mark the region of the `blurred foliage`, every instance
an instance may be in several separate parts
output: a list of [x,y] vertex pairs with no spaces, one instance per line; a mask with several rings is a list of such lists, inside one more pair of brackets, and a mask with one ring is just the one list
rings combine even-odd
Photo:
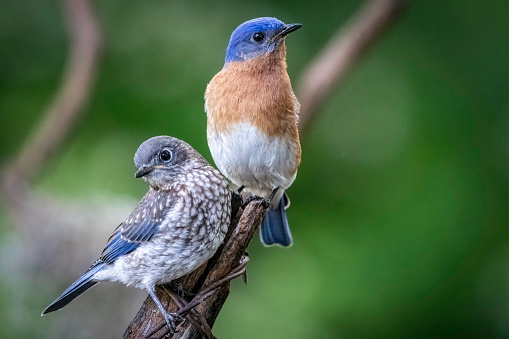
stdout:
[[[250,247],[249,286],[234,282],[232,293],[216,324],[215,334],[222,338],[448,337],[509,337],[508,203],[509,199],[509,68],[506,60],[509,53],[508,1],[444,1],[413,1],[401,22],[364,59],[330,101],[303,143],[303,159],[297,179],[289,191],[293,203],[289,213],[295,244],[290,250],[265,249],[255,240]],[[110,1],[95,2],[104,30],[105,42],[99,76],[84,118],[69,139],[35,182],[37,188],[64,198],[84,198],[100,194],[141,198],[147,187],[132,178],[134,170],[132,158],[138,145],[150,136],[166,134],[182,138],[211,160],[206,142],[203,94],[206,84],[222,66],[227,43],[232,30],[243,21],[260,16],[274,16],[287,22],[302,22],[305,27],[287,39],[289,71],[295,85],[303,68],[344,21],[358,8],[360,1],[319,0],[309,3],[282,0],[265,3],[250,1]],[[4,0],[0,5],[0,158],[3,163],[15,154],[22,141],[35,126],[60,81],[69,45],[59,2]],[[13,267],[0,278],[0,332],[13,337],[41,336],[50,319],[39,317],[40,312],[55,296],[43,288],[34,289],[21,301],[4,283],[18,278],[19,288],[32,288],[39,283],[23,281],[23,267]],[[2,254],[8,258],[7,243],[16,234],[7,224],[6,210],[0,210]],[[33,319],[16,319],[21,304],[33,309]],[[42,275],[43,287],[58,283]],[[99,253],[103,243],[93,245]]]

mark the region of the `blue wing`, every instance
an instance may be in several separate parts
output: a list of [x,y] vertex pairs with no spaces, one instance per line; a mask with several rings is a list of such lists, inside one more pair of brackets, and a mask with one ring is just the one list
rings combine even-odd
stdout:
[[100,258],[90,267],[88,271],[68,288],[65,292],[43,311],[42,315],[55,311],[63,307],[97,283],[94,279],[95,274],[103,269],[108,264],[112,264],[117,258],[134,250],[142,244],[150,240],[153,236],[157,234],[160,225],[164,222],[166,215],[175,203],[175,196],[172,192],[166,191],[156,191],[151,188],[126,221],[119,225],[110,238]]
[[98,272],[104,267],[104,263],[99,262],[94,264],[87,272],[76,281],[59,297],[52,303],[42,312],[41,316],[54,311],[61,309],[90,288],[94,286],[98,282],[93,280],[94,275]]
[[117,228],[109,240],[101,255],[100,260],[105,263],[111,264],[119,257],[133,251],[142,244],[150,240],[158,231],[160,225],[164,222],[167,212],[173,205],[175,201],[172,192],[164,191],[156,191],[151,189],[140,202],[136,208],[126,220],[121,224]]

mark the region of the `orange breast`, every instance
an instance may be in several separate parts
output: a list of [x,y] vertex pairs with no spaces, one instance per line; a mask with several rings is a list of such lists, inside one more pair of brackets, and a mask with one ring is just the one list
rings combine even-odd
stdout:
[[298,114],[300,106],[292,90],[290,80],[286,70],[286,61],[274,54],[247,61],[231,62],[212,79],[208,86],[205,94],[209,126],[219,133],[227,133],[230,128],[238,123],[250,122],[269,137],[274,136],[287,137],[299,144],[297,124]]

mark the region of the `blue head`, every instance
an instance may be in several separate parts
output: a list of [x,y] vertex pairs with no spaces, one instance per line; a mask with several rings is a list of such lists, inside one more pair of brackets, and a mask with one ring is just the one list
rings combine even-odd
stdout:
[[227,63],[235,61],[240,61],[252,59],[256,57],[270,53],[283,43],[287,34],[294,31],[302,26],[301,24],[286,24],[276,18],[266,17],[261,17],[245,22],[236,28],[231,37],[227,50],[225,61]]

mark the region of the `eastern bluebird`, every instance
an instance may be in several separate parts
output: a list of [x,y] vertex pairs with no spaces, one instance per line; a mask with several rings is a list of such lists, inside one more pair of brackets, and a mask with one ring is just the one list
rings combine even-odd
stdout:
[[171,331],[175,329],[175,314],[166,312],[155,293],[155,285],[172,281],[193,271],[212,257],[223,240],[227,231],[231,212],[231,195],[227,182],[222,175],[188,144],[178,139],[167,136],[158,136],[143,142],[135,154],[134,161],[137,168],[136,179],[141,177],[150,184],[149,190],[128,218],[116,228],[98,260],[56,300],[43,311],[42,315],[60,309],[91,287],[103,280],[116,281],[139,288],[146,289],[162,313]]
[[301,24],[286,24],[275,18],[264,17],[247,21],[235,29],[230,39],[223,68],[208,84],[205,94],[205,109],[207,113],[207,126],[208,144],[214,160],[220,171],[241,190],[245,187],[254,193],[269,199],[270,204],[261,226],[260,237],[264,245],[274,245],[291,246],[292,240],[285,209],[289,206],[289,200],[284,192],[294,181],[301,158],[301,150],[297,125],[300,105],[292,89],[287,71],[285,37],[290,33],[301,27]]

